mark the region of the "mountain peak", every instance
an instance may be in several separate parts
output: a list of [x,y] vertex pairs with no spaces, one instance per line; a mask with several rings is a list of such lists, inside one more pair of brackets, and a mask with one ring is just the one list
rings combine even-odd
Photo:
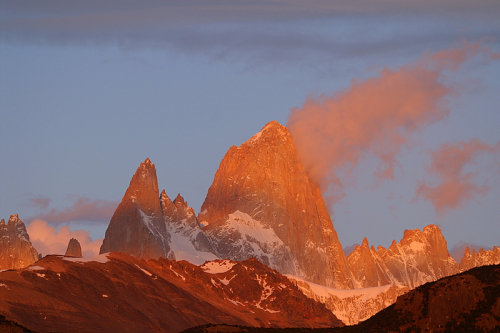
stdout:
[[38,253],[31,243],[25,226],[16,213],[10,216],[7,226],[2,218],[0,225],[0,269],[16,269],[25,267],[37,261],[38,259]]
[[213,243],[220,257],[239,261],[255,256],[263,263],[285,274],[297,275],[312,282],[340,288],[352,288],[345,256],[332,223],[319,189],[309,179],[288,129],[275,121],[271,121],[257,133],[239,147],[231,147],[221,162],[201,209],[198,220]]

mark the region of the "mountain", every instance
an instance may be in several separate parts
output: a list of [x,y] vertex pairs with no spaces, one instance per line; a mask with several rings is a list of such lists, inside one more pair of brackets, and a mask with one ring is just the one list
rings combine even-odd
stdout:
[[38,259],[38,253],[31,243],[24,223],[19,218],[17,214],[15,214],[10,216],[8,223],[6,224],[4,218],[0,222],[0,269],[17,269],[25,267],[37,261]]
[[0,315],[37,332],[178,332],[189,327],[210,323],[222,323],[261,327],[335,327],[343,325],[325,306],[303,295],[296,286],[285,277],[254,259],[238,262],[220,260],[208,262],[199,267],[184,261],[172,261],[167,259],[151,260],[147,262],[119,252],[113,252],[90,258],[75,258],[59,256],[46,256],[34,265],[15,271],[0,271]]
[[190,208],[180,194],[173,202],[163,189],[160,196],[155,166],[148,158],[139,167],[134,175],[126,192],[115,212],[106,231],[100,253],[118,251],[129,254],[139,259],[157,259],[161,257],[165,258],[185,260],[198,264],[218,258],[214,253],[210,243],[199,227],[194,210]]
[[65,256],[80,258],[82,257],[82,253],[81,246],[77,239],[73,238],[71,238],[68,244],[67,251],[66,249]]
[[320,284],[338,288],[353,288],[345,256],[322,197],[318,186],[308,178],[291,136],[286,128],[273,120],[250,139],[238,147],[232,146],[222,160],[198,216],[199,222],[219,257],[239,261],[255,257],[265,264],[283,274],[290,274]]
[[485,250],[481,248],[477,254],[474,249],[471,254],[469,247],[465,249],[464,255],[461,260],[460,267],[460,271],[466,271],[472,268],[481,266],[488,265],[500,264],[500,247],[494,246],[492,250]]
[[354,251],[348,256],[347,261],[355,280],[355,284],[358,288],[373,287],[389,284],[408,286],[412,289],[427,282],[434,281],[446,276],[450,276],[459,272],[458,265],[448,252],[447,243],[439,228],[434,225],[427,225],[422,232],[418,229],[412,230],[405,230],[404,235],[399,243],[393,242],[388,249],[380,246],[376,249],[368,246],[368,239],[364,239],[362,245],[356,247]]
[[167,258],[170,251],[170,236],[166,229],[159,198],[159,194],[156,171],[154,164],[147,158],[143,164],[142,162],[131,180],[128,188],[122,200],[114,213],[106,231],[103,243],[100,249],[100,253],[104,253],[114,251],[118,251],[132,255],[139,259],[146,259],[163,257]]

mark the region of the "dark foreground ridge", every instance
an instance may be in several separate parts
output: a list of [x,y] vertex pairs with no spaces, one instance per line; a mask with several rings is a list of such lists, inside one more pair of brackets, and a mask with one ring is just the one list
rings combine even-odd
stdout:
[[282,329],[278,328],[260,328],[225,325],[207,325],[195,327],[184,331],[182,333],[211,332],[293,332],[297,333],[308,332],[338,332],[343,333],[368,332],[500,332],[500,265],[492,265],[474,268],[468,271],[425,284],[398,298],[396,303],[381,311],[369,319],[357,325],[337,328],[321,328],[317,329],[295,328]]

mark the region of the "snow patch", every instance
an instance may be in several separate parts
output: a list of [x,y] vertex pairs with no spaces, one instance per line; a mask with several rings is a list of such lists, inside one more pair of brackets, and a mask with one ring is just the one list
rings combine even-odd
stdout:
[[201,230],[197,228],[195,230],[187,224],[186,219],[176,223],[167,223],[166,227],[171,236],[170,245],[170,251],[174,253],[175,260],[185,260],[196,265],[201,265],[207,261],[215,260],[219,258],[213,253],[200,251],[196,249],[193,243]]
[[394,285],[390,284],[382,286],[365,288],[353,289],[346,290],[342,289],[337,289],[313,283],[302,279],[296,276],[288,275],[284,275],[293,282],[295,280],[304,282],[308,284],[312,291],[312,292],[321,297],[328,298],[330,295],[338,297],[339,299],[343,299],[353,297],[358,297],[363,302],[376,297],[380,294],[387,292]]
[[410,249],[414,252],[421,252],[425,250],[426,244],[419,242],[413,241],[409,246]]
[[37,270],[45,270],[46,268],[40,266],[34,265],[36,266],[31,266],[26,269],[32,271]]
[[10,290],[10,288],[6,285],[2,283],[0,283],[0,287],[4,287],[8,290]]
[[224,273],[232,269],[233,266],[237,263],[230,260],[214,260],[216,261],[205,262],[200,268],[206,272],[206,273],[213,274]]
[[110,260],[109,259],[107,255],[110,253],[105,253],[97,256],[86,258],[62,257],[64,258],[61,259],[68,261],[70,261],[82,264],[90,262],[106,263]]
[[146,275],[150,276],[154,275],[153,274],[137,265],[137,264],[134,265],[146,274]]

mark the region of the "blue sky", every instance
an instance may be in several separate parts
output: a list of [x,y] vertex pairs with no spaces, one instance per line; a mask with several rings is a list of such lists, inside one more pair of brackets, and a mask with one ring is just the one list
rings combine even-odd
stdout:
[[[494,57],[500,49],[500,4],[496,1],[423,1],[413,4],[391,1],[310,1],[305,5],[298,1],[215,1],[208,3],[200,1],[48,1],[43,3],[24,1],[0,1],[0,218],[16,213],[28,224],[34,218],[44,218],[50,227],[88,230],[94,240],[103,236],[114,208],[123,195],[136,168],[147,156],[155,163],[160,187],[173,199],[179,192],[198,213],[222,157],[231,145],[240,145],[273,119],[287,126],[292,108],[303,108],[305,101],[332,97],[342,91],[349,91],[353,82],[379,77],[383,67],[395,71],[406,65],[418,62],[423,55],[453,48],[463,42],[478,43],[488,50],[463,62],[459,70],[444,72],[440,82],[455,88],[443,98],[448,114],[440,120],[426,123],[406,136],[407,142],[397,151],[393,179],[381,181],[373,176],[381,157],[368,148],[363,148],[359,159],[348,174],[342,169],[343,199],[331,204],[332,217],[343,247],[358,243],[366,236],[372,245],[390,246],[392,239],[400,240],[405,229],[421,228],[430,223],[439,224],[451,248],[460,242],[489,247],[500,244],[500,172],[498,151],[494,147],[500,140],[500,61]],[[436,187],[444,175],[432,171],[432,153],[447,144],[467,143],[476,138],[489,147],[473,155],[463,167],[461,176],[468,174],[468,183],[482,189],[451,208],[439,211],[432,201],[416,194],[420,184]]]

